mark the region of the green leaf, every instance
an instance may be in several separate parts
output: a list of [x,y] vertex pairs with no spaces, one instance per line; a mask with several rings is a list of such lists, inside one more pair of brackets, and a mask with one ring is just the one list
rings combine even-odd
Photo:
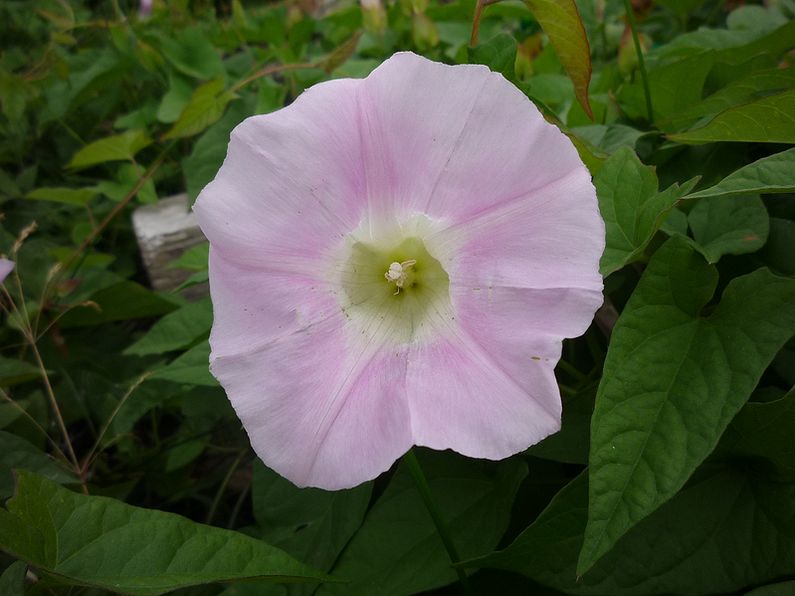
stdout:
[[208,82],[197,88],[192,95],[190,100],[171,129],[164,135],[164,139],[184,138],[198,134],[220,119],[223,115],[228,103],[237,97],[232,91],[224,91],[224,82],[221,77]]
[[736,457],[761,459],[761,471],[789,481],[795,480],[795,443],[792,439],[795,435],[795,388],[781,398],[768,402],[748,402],[732,421],[721,439],[718,451]]
[[737,170],[716,184],[706,189],[687,195],[687,199],[707,197],[722,197],[740,195],[752,193],[763,193],[767,194],[795,192],[795,147],[782,152],[760,159]]
[[658,3],[672,11],[683,20],[691,13],[697,10],[706,0],[658,0]]
[[[453,582],[457,578],[447,554],[409,473],[401,463],[395,476],[368,514],[362,526],[348,545],[334,569],[335,574],[351,581],[347,584],[321,586],[319,594],[369,595],[377,593],[383,596],[418,593]],[[471,557],[493,548],[505,531],[516,491],[527,473],[526,465],[518,460],[508,460],[496,466],[473,460],[466,460],[452,454],[421,451],[422,463],[430,488],[462,557]]]
[[[189,156],[182,161],[182,169],[185,180],[186,190],[191,202],[195,200],[199,193],[209,182],[213,180],[225,158],[231,130],[254,110],[250,96],[243,96],[240,101],[232,102],[224,116],[211,126],[197,139]],[[284,88],[280,88],[283,98]],[[263,113],[261,110],[255,113]]]
[[594,177],[600,210],[606,225],[606,248],[600,263],[600,271],[605,276],[640,258],[647,245],[678,200],[695,185],[696,179],[680,185],[675,184],[662,192],[657,192],[658,182],[654,169],[641,163],[634,151],[624,146],[610,156]]
[[162,98],[158,106],[156,116],[158,121],[165,123],[175,123],[190,100],[193,90],[193,86],[192,82],[172,72],[169,78],[169,90]]
[[144,336],[124,350],[122,354],[139,356],[164,353],[187,347],[209,332],[212,322],[212,305],[209,298],[205,298],[197,302],[188,304],[174,311],[167,314],[155,323]]
[[59,187],[43,187],[31,191],[26,195],[26,199],[50,201],[79,206],[84,206],[88,204],[92,198],[97,195],[97,191],[91,188],[84,188],[78,189]]
[[[99,182],[92,188],[95,192],[100,193],[117,202],[121,202],[135,187],[145,172],[144,168],[140,164],[126,163],[118,167],[115,173],[114,180],[103,180]],[[137,196],[138,200],[142,203],[153,203],[157,201],[157,195],[153,180],[149,178],[144,183],[138,191]]]
[[38,367],[26,361],[12,358],[0,357],[0,387],[5,387],[25,382],[30,380],[39,378],[41,373]]
[[208,282],[209,278],[209,274],[207,270],[200,270],[202,271],[197,271],[192,274],[183,282],[179,286],[172,291],[174,292],[179,292],[185,289]]
[[24,592],[24,581],[27,570],[27,565],[21,561],[17,561],[9,565],[0,576],[0,594],[7,596],[23,596]]
[[0,500],[7,498],[13,493],[13,484],[12,469],[25,469],[36,473],[60,484],[76,483],[77,479],[74,474],[28,441],[16,435],[0,430]]
[[221,76],[224,72],[223,64],[220,56],[206,34],[199,27],[193,27],[180,30],[174,37],[163,35],[158,38],[161,50],[168,61],[182,73],[191,77],[204,80]]
[[210,348],[209,343],[205,341],[196,345],[164,367],[153,374],[151,378],[185,384],[217,387],[218,383],[209,371],[209,362]]
[[608,154],[613,153],[622,147],[628,147],[634,150],[636,144],[639,139],[650,134],[650,133],[638,130],[626,125],[616,123],[612,123],[608,125],[597,124],[575,127],[571,129],[574,134],[587,141],[595,147],[602,150]]
[[668,136],[671,140],[682,143],[695,144],[724,141],[735,142],[748,142],[795,143],[795,88],[772,95],[723,111],[704,126],[693,130]]
[[575,0],[525,0],[531,12],[549,38],[561,63],[572,81],[577,99],[589,117],[594,118],[589,102],[588,91],[592,70],[589,43]]
[[85,146],[74,155],[66,167],[72,169],[79,169],[89,167],[97,164],[114,161],[131,160],[137,152],[152,143],[144,130],[130,130],[125,132],[98,140]]
[[716,114],[740,104],[749,102],[771,93],[795,87],[795,68],[785,69],[777,68],[753,72],[748,76],[730,83],[708,97],[689,106],[683,105],[681,109],[674,113],[669,114],[666,118],[658,123],[663,130],[670,132],[677,131],[690,126],[701,118],[712,117]]
[[499,568],[522,573],[539,582],[570,594],[633,596],[641,594],[719,594],[742,593],[747,586],[768,582],[795,572],[795,527],[791,516],[795,505],[795,484],[770,481],[742,469],[722,466],[705,470],[677,495],[627,533],[611,552],[579,579],[574,565],[582,540],[587,514],[588,475],[584,472],[562,490],[536,520],[504,550],[467,564]]
[[60,326],[64,328],[96,325],[102,323],[161,315],[177,309],[177,304],[153,292],[134,282],[124,281],[99,290],[91,295],[89,299],[96,306],[83,306],[75,308],[64,315],[60,320]]
[[348,490],[329,491],[313,488],[299,488],[260,463],[256,461],[251,492],[254,516],[260,528],[263,539],[309,565],[324,570],[330,569],[339,554],[361,525],[371,497],[372,483],[366,483]]
[[745,593],[745,596],[793,596],[795,593],[795,580],[791,581],[787,581],[768,585],[757,588]]
[[578,392],[572,396],[564,397],[561,430],[549,436],[539,443],[530,447],[526,453],[535,457],[567,463],[586,465],[588,461],[588,447],[590,440],[590,423],[594,405],[595,388]]
[[154,595],[180,588],[210,583],[247,580],[292,581],[323,581],[327,576],[300,563],[282,551],[263,542],[239,533],[196,523],[175,514],[134,507],[109,498],[79,495],[26,471],[19,471],[16,495],[7,503],[7,510],[0,510],[0,547],[10,554],[45,572],[72,583],[136,595]]
[[715,291],[718,274],[681,236],[673,236],[656,252],[614,329],[599,387],[591,429],[589,520],[578,565],[579,575],[590,569],[633,526],[673,496],[715,446],[727,425],[747,400],[774,355],[795,332],[795,280],[777,277],[764,268],[731,281],[724,291],[721,302],[708,317],[701,313]]
[[769,229],[769,217],[763,201],[756,194],[747,196],[711,197],[699,200],[688,215],[688,223],[697,244],[697,249],[702,253],[709,263],[716,263],[723,255],[752,253],[760,249],[767,240]]
[[184,269],[196,271],[208,271],[209,247],[209,242],[203,242],[186,250],[181,256],[170,263],[168,268]]
[[795,253],[792,249],[795,244],[795,220],[772,217],[770,219],[770,230],[767,244],[760,253],[765,260],[765,263],[776,270],[789,275],[795,275]]
[[468,49],[469,55],[469,62],[475,64],[482,64],[488,66],[492,71],[500,73],[510,80],[514,78],[514,68],[516,60],[517,44],[513,36],[503,32],[501,32],[484,43],[478,44],[476,47]]
[[[715,57],[714,52],[703,52],[674,62],[650,68],[648,72],[649,85],[653,101],[655,123],[700,101],[706,77],[713,65]],[[646,117],[645,98],[644,90],[640,80],[621,88],[618,95],[621,108],[632,118]]]

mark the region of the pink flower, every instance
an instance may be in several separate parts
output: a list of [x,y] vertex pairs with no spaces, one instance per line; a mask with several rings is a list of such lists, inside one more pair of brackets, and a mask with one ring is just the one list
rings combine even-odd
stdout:
[[7,276],[14,270],[15,264],[13,261],[0,257],[0,284],[2,284]]
[[560,428],[561,401],[553,370],[560,356],[562,339],[584,333],[602,299],[598,262],[604,246],[604,229],[590,177],[571,143],[556,127],[546,123],[532,103],[501,76],[479,65],[445,66],[409,53],[398,53],[363,80],[341,79],[315,85],[284,110],[247,119],[233,131],[226,159],[215,180],[205,188],[194,206],[201,226],[210,241],[210,280],[215,317],[211,338],[211,369],[226,391],[263,462],[296,484],[335,489],[354,486],[383,472],[413,445],[452,450],[471,457],[501,459],[523,450]]
[[143,19],[143,18],[147,18],[152,15],[153,3],[154,0],[141,0],[139,7],[139,17]]

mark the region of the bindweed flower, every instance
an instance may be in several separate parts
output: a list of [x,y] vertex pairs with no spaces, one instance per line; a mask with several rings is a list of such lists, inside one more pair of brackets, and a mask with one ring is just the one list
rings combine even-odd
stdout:
[[317,84],[281,111],[247,119],[233,131],[224,165],[193,207],[210,242],[210,283],[214,310],[211,369],[226,391],[262,461],[297,485],[336,489],[354,486],[383,472],[414,444],[479,458],[500,459],[522,451],[560,428],[561,401],[553,370],[560,356],[562,339],[583,334],[602,299],[598,262],[604,246],[604,229],[590,177],[567,137],[544,120],[531,102],[501,76],[477,65],[446,66],[409,53],[398,53],[362,80],[342,79]]
[[5,258],[0,257],[0,284],[4,282],[6,277],[14,270],[15,264],[14,262]]
[[150,17],[152,13],[154,0],[141,0],[139,6],[139,17],[143,19]]

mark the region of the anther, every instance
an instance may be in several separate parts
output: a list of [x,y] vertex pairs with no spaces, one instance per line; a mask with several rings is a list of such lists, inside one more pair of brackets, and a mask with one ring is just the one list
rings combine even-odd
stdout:
[[396,285],[396,290],[394,295],[397,295],[403,287],[406,281],[408,271],[412,266],[416,264],[416,260],[412,259],[401,262],[394,262],[390,264],[389,268],[384,274],[387,281]]

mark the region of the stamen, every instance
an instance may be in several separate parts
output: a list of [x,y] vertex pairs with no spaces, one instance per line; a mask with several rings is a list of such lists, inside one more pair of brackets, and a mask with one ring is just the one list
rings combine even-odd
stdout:
[[396,285],[396,290],[393,295],[397,295],[403,287],[406,281],[408,271],[412,266],[416,264],[416,260],[412,259],[401,262],[394,262],[390,264],[389,268],[384,275],[387,281]]

